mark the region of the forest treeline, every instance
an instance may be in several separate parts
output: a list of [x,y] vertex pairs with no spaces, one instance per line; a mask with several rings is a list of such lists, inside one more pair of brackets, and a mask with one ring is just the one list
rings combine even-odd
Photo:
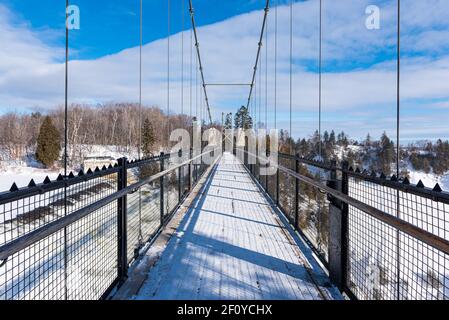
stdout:
[[[136,153],[141,139],[143,144],[141,151],[144,156],[151,151],[166,150],[169,145],[168,136],[169,128],[190,128],[193,119],[185,115],[167,115],[160,108],[152,106],[142,106],[141,110],[138,104],[126,103],[112,103],[100,105],[89,105],[73,104],[68,107],[68,127],[69,165],[79,165],[86,153],[85,146],[112,146],[124,154]],[[369,135],[361,141],[352,139],[344,132],[324,131],[321,138],[318,131],[308,137],[293,140],[285,130],[280,130],[280,152],[297,153],[301,156],[309,158],[321,157],[325,160],[347,160],[351,165],[388,174],[395,172],[396,152],[395,144],[385,133],[376,139]],[[19,160],[31,155],[36,155],[41,127],[48,116],[61,139],[61,146],[63,146],[64,124],[64,109],[61,107],[45,113],[36,112],[20,114],[15,112],[0,115],[0,161]],[[424,144],[411,144],[400,149],[400,172],[405,177],[410,164],[413,169],[439,175],[449,172],[449,141],[438,140],[434,142],[429,141]],[[224,123],[224,128],[253,128],[253,122],[246,107],[241,107],[235,115],[227,114]],[[141,122],[143,132],[138,128]],[[219,124],[213,124],[219,129]]]
[[[142,113],[138,104],[128,104],[114,103],[94,106],[88,105],[71,105],[68,110],[68,133],[69,161],[79,160],[84,146],[91,145],[116,146],[120,152],[127,153],[137,150],[140,141],[139,137],[140,133],[139,126],[141,120],[142,124],[148,120],[155,135],[151,146],[156,150],[163,150],[168,144],[168,128],[168,122],[171,128],[188,128],[191,124],[192,119],[185,115],[173,115],[167,116],[159,107],[142,106]],[[29,155],[34,155],[37,147],[37,139],[39,135],[41,126],[48,115],[59,133],[63,142],[64,134],[64,108],[59,108],[45,113],[36,112],[23,114],[13,112],[0,116],[0,134],[1,160],[17,160]]]
[[[382,172],[388,175],[395,173],[396,169],[397,153],[395,144],[388,136],[385,132],[378,139],[374,139],[369,133],[364,140],[360,141],[352,139],[343,131],[337,134],[332,130],[331,132],[325,131],[320,142],[320,136],[317,130],[311,137],[299,139],[294,142],[290,137],[288,131],[280,130],[280,147],[281,151],[288,153],[293,151],[303,157],[310,158],[320,158],[326,161],[337,159],[337,161],[345,160],[349,162],[349,165],[377,172]],[[441,175],[449,171],[449,141],[444,141],[440,138],[436,142],[426,141],[424,145],[416,143],[412,143],[406,146],[401,146],[399,152],[400,173],[403,177],[408,176],[408,172],[410,168],[419,171]]]
[[[352,139],[343,131],[337,133],[333,130],[324,132],[321,136],[317,129],[310,137],[294,139],[290,135],[288,131],[281,129],[279,133],[279,146],[280,152],[291,154],[298,154],[302,157],[328,161],[335,159],[338,163],[344,160],[353,166],[390,175],[396,172],[397,149],[393,140],[384,132],[378,139],[374,138],[368,133],[365,139],[360,140]],[[441,175],[449,172],[449,141],[440,139],[435,142],[427,141],[423,143],[412,143],[406,146],[401,146],[399,152],[399,172],[402,177],[407,177],[410,169]],[[235,114],[233,120],[231,112],[225,116],[224,128],[253,128],[254,126],[251,116],[246,107],[242,106]],[[269,148],[269,137],[267,137],[267,151]]]

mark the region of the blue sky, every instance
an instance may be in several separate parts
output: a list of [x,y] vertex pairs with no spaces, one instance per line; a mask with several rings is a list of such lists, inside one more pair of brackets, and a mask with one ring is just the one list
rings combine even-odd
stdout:
[[[369,133],[378,137],[385,129],[390,136],[395,136],[396,96],[396,0],[325,0],[323,30],[323,129],[342,130],[359,139]],[[63,102],[64,58],[64,0],[19,1],[15,0],[0,0],[0,42],[5,42],[0,47],[0,112],[54,109]],[[139,0],[78,0],[72,2],[81,8],[81,29],[70,32],[70,66],[69,103],[137,102],[138,96]],[[449,19],[449,2],[445,0],[402,0],[402,31],[401,136],[403,141],[422,139],[449,138]],[[195,11],[206,82],[250,82],[263,14],[264,0],[194,0]],[[318,0],[295,2],[293,28],[293,133],[296,137],[311,134],[318,126]],[[144,0],[143,15],[144,44],[143,53],[143,103],[166,109],[167,29],[167,0]],[[171,53],[170,58],[171,112],[187,111],[190,107],[190,24],[186,0],[184,14],[185,31],[182,35],[182,0],[171,0]],[[279,0],[278,21],[277,127],[289,128],[289,1]],[[267,93],[267,108],[268,127],[274,127],[274,20],[275,8],[271,8],[268,19],[268,41],[262,51],[262,73],[262,84],[257,84],[255,105],[262,107],[261,120],[265,120],[265,88]],[[210,88],[209,93],[213,117],[221,120],[221,112],[233,112],[247,100],[248,88]],[[366,5],[378,5],[381,11],[381,29],[373,31],[365,29]],[[193,87],[193,113],[200,98]],[[268,88],[264,87],[265,67],[268,75]],[[184,75],[181,71],[181,56],[184,56]],[[184,37],[184,53],[180,50]],[[184,97],[179,93],[184,86]]]
[[[73,32],[70,37],[72,49],[77,50],[76,59],[92,59],[119,52],[124,49],[138,45],[139,41],[140,0],[73,0],[69,2],[80,7],[82,20],[82,29],[78,32]],[[44,0],[34,1],[0,0],[4,4],[20,16],[22,20],[28,21],[33,29],[51,29],[60,31],[60,38],[54,39],[59,45],[64,44],[65,0]],[[211,24],[239,14],[263,8],[263,1],[215,0],[194,0],[195,9],[200,13],[208,12],[205,14],[198,14],[196,21],[198,26]],[[167,37],[167,0],[151,0],[143,2],[144,18],[143,22],[144,30],[143,36],[144,44]],[[176,33],[182,30],[182,8],[183,4],[181,0],[171,0],[171,32]],[[185,11],[184,16],[184,28],[188,29],[190,25],[190,17],[187,10],[188,0],[184,0]]]

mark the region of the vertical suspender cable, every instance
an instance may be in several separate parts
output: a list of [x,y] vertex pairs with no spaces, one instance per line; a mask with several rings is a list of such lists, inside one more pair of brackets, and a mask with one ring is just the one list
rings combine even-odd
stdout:
[[[168,125],[167,140],[168,150],[172,149],[171,148],[170,139],[171,126],[170,111],[170,52],[171,22],[171,1],[167,0],[167,36],[167,115]],[[169,209],[169,202],[167,197],[167,201],[164,201],[166,213]],[[164,161],[163,159],[160,161]]]
[[199,91],[198,84],[198,60],[196,59],[195,58],[196,62],[196,73],[195,84],[196,88],[195,99],[196,99],[195,104],[195,115],[198,121],[198,89]]
[[[289,133],[291,140],[292,138],[292,76],[293,56],[293,34],[292,36],[293,28],[293,0],[290,0],[290,65],[289,92]],[[290,149],[292,149],[292,145],[290,140],[289,150]]]
[[274,112],[274,128],[276,131],[277,127],[277,38],[278,10],[277,6],[278,7],[279,2],[280,1],[276,0],[275,15],[275,51],[274,49],[275,53],[274,52],[275,58],[274,65]]
[[169,139],[170,133],[170,129],[171,125],[170,120],[170,38],[171,34],[170,27],[170,18],[171,4],[170,0],[167,0],[167,53],[167,119],[168,123],[167,127],[168,131],[167,133],[168,145],[170,145]]
[[204,91],[200,90],[200,111],[199,109],[200,115],[200,122],[202,126],[203,120],[203,92]]
[[69,50],[69,39],[68,18],[68,14],[69,0],[66,0],[66,16],[65,25],[66,31],[65,35],[66,39],[65,44],[65,94],[64,117],[64,176],[67,177],[68,153],[68,146],[67,148],[68,142],[68,72]]
[[[256,71],[256,77],[254,83],[254,88],[255,92],[253,102],[253,115],[254,113],[253,122],[253,127],[254,127],[257,120],[256,118],[257,108],[257,69]],[[257,68],[257,66],[255,67]]]
[[184,0],[182,0],[181,3],[181,8],[182,16],[181,20],[182,20],[181,45],[181,115],[185,114],[184,113]]
[[397,14],[397,70],[397,101],[396,120],[397,128],[396,132],[397,138],[397,156],[396,163],[397,167],[396,170],[397,176],[399,179],[400,169],[399,171],[400,157],[400,102],[400,57],[401,53],[400,40],[400,30],[401,32],[400,25],[400,0],[398,0],[397,7],[398,7]]
[[189,115],[191,119],[192,117],[192,101],[193,101],[192,97],[193,87],[192,89],[193,77],[193,29],[191,26],[190,33],[190,106]]
[[[143,32],[143,0],[140,0],[140,33],[139,56],[139,131],[139,135],[138,158],[141,158],[142,134],[142,54]],[[141,215],[142,211],[142,191],[139,187],[139,227],[138,242],[140,247],[143,240],[142,227],[142,219]]]
[[[259,122],[257,126],[257,129],[260,129],[260,123],[262,122],[261,117],[262,113],[261,109],[262,111],[262,59],[260,59],[259,62],[259,69],[258,67],[259,73],[259,113],[258,120]],[[266,44],[265,45],[266,47]]]
[[[64,118],[64,179],[67,179],[68,153],[67,145],[68,143],[68,73],[69,51],[69,39],[68,18],[68,14],[69,0],[66,0],[66,9],[65,7],[66,15],[65,26],[66,30],[65,35],[66,39],[65,48],[65,95]],[[68,275],[67,270],[68,261],[67,248],[67,229],[65,226],[64,231],[64,296],[65,300],[68,300],[68,296],[67,279]],[[67,186],[65,183],[64,188],[64,215],[67,216]]]
[[[268,107],[268,22],[267,24],[267,28],[265,36],[266,40],[265,55],[265,130],[268,130],[268,113],[267,115]],[[267,15],[267,19],[268,21],[268,17]]]
[[140,33],[139,54],[139,136],[138,157],[140,160],[141,156],[142,134],[142,54],[143,32],[143,0],[140,0]]
[[[399,156],[400,158],[400,58],[401,54],[400,39],[401,32],[400,25],[401,21],[400,19],[401,9],[400,4],[400,0],[397,0],[397,84],[396,91],[397,89],[396,121],[396,138],[397,142],[396,161],[396,170],[397,178],[399,178],[400,171],[399,167],[400,161]],[[401,299],[400,292],[400,279],[401,281],[400,272],[400,233],[398,229],[396,233],[397,241],[397,280],[397,299],[400,300]],[[400,218],[400,197],[399,190],[396,191],[397,203],[397,207],[396,212],[397,218]]]
[[322,150],[321,123],[322,101],[322,9],[323,5],[322,0],[320,0],[319,6],[319,119],[318,123],[319,127],[318,131],[319,137],[319,156],[321,160],[322,158]]

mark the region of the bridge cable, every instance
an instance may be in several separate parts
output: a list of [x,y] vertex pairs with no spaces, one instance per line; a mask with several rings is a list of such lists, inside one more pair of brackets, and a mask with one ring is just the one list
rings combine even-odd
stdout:
[[167,35],[167,87],[167,116],[168,126],[167,124],[168,132],[167,138],[168,140],[168,145],[170,145],[169,136],[170,138],[170,129],[171,125],[170,116],[170,38],[171,34],[170,27],[170,18],[171,4],[170,0],[167,0]]
[[197,57],[199,65],[201,76],[203,90],[205,102],[206,103],[210,124],[212,124],[212,118],[210,108],[205,81],[201,57],[199,46],[198,37],[195,20],[193,5],[192,0],[189,0],[189,10],[191,17],[191,21],[194,33],[195,43],[197,53]]
[[275,110],[274,119],[274,128],[276,131],[277,127],[277,37],[278,17],[278,11],[277,9],[279,0],[276,0],[275,15],[275,68],[274,73],[275,73],[274,77],[275,81],[274,86],[274,112]]
[[[171,145],[170,140],[171,127],[170,110],[170,48],[171,26],[171,1],[167,0],[167,56],[167,116],[168,125],[167,127],[168,131],[167,138],[167,142],[170,150]],[[167,213],[169,209],[169,202],[168,200],[164,203],[165,205],[165,209]],[[162,162],[165,159],[161,159]],[[170,165],[168,162],[168,166]]]
[[[256,95],[255,93],[251,101],[251,105],[253,116],[253,122],[255,119],[255,104],[257,97],[256,99]],[[256,93],[257,89],[257,82],[255,79],[254,84],[254,90]]]
[[270,5],[270,0],[266,0],[266,4],[264,10],[264,14],[262,26],[259,40],[257,53],[253,71],[252,79],[250,87],[250,90],[247,102],[247,111],[249,108],[252,97],[254,86],[256,75],[258,65],[258,61],[259,61],[262,44],[263,37],[265,30],[266,23]]
[[401,9],[400,4],[401,4],[400,0],[397,0],[397,57],[397,95],[396,118],[396,124],[397,128],[396,133],[397,137],[397,157],[396,162],[397,168],[397,177],[399,178],[400,173],[399,168],[400,160],[399,162],[400,154],[400,72],[401,66],[400,62],[401,54],[401,31],[400,24],[401,22],[400,17]]
[[139,23],[140,27],[140,32],[139,53],[139,139],[138,156],[139,160],[141,157],[142,134],[142,54],[143,32],[143,12],[142,8],[143,6],[142,1],[144,0],[140,0],[140,19]]
[[[397,179],[399,179],[400,169],[399,170],[400,158],[400,73],[401,67],[400,63],[401,53],[401,30],[400,26],[401,22],[401,4],[400,0],[397,0],[397,71],[397,80],[396,89],[397,93],[396,118],[396,137],[397,141],[396,160],[396,171]],[[397,269],[396,267],[397,277],[397,299],[400,300],[401,279],[400,275],[401,269],[400,263],[397,263]],[[400,261],[400,251],[401,247],[400,242],[400,231],[396,229],[396,257],[397,261]],[[396,190],[396,217],[400,219],[400,211],[401,207],[400,200],[400,194],[399,190]]]
[[198,83],[198,61],[199,60],[195,59],[195,68],[196,72],[195,79],[195,99],[195,115],[198,122],[198,92],[199,88]]
[[68,21],[68,16],[69,0],[66,0],[66,24],[65,29],[66,27],[65,56],[65,94],[64,117],[64,124],[65,122],[64,131],[64,176],[67,177],[68,154],[68,150],[67,146],[68,142],[68,73],[69,51],[69,31],[67,23]]
[[203,92],[200,88],[200,112],[199,110],[200,114],[200,123],[202,126],[203,120],[203,110],[204,106],[203,101]]
[[[66,39],[65,48],[65,94],[64,117],[64,179],[68,179],[68,113],[68,86],[69,78],[68,80],[69,66],[69,29],[67,24],[68,20],[68,16],[69,0],[66,0],[66,6],[65,35]],[[68,282],[67,284],[68,274],[67,268],[68,262],[67,234],[67,229],[65,226],[63,230],[64,248],[63,250],[64,254],[64,296],[66,301],[68,297]],[[67,184],[64,184],[64,216],[67,216],[68,211],[67,210],[68,205],[67,198]],[[7,260],[6,258],[2,265],[6,264]]]
[[321,125],[322,103],[322,17],[323,5],[322,0],[320,0],[319,13],[319,124],[318,122],[319,128],[319,156],[321,160],[322,158],[322,146]]
[[293,81],[292,82],[293,53],[293,0],[290,0],[290,66],[289,93],[289,100],[290,98],[289,105],[289,133],[290,137],[289,148],[291,152],[292,150],[292,87]]
[[181,3],[181,26],[182,30],[181,35],[181,115],[184,115],[184,24],[185,26],[184,19],[184,0],[182,0]]
[[[265,51],[265,129],[267,132],[268,128],[268,80],[268,30],[269,26],[267,23],[267,27],[265,35],[265,44],[266,42]],[[268,17],[267,15],[267,19],[268,21]]]
[[[142,135],[142,55],[143,33],[143,0],[140,0],[140,32],[139,55],[139,139],[138,154],[138,158],[141,159]],[[139,187],[139,230],[138,239],[139,247],[143,243],[142,225],[142,191]]]
[[193,101],[192,96],[193,90],[192,86],[193,82],[193,30],[191,26],[190,31],[190,98],[190,111],[189,109],[190,121],[192,117],[192,103]]
[[[258,130],[260,129],[261,117],[262,99],[262,57],[259,61],[258,74],[259,72],[259,87],[258,85],[259,91],[259,107],[258,124]],[[266,47],[266,44],[265,45]],[[262,53],[263,55],[263,52]]]

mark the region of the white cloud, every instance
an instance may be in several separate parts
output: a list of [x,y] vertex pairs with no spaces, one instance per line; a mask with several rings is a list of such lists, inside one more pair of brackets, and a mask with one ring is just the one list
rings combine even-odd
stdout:
[[[395,1],[342,0],[338,1],[325,1],[324,45],[323,112],[338,115],[344,119],[332,122],[351,134],[362,137],[368,129],[380,131],[395,123],[382,121],[379,114],[394,115],[396,94],[395,44],[396,38]],[[61,61],[63,50],[42,42],[42,34],[33,31],[28,24],[14,22],[14,16],[4,7],[0,6],[0,43],[9,43],[0,47],[0,109],[34,107],[51,108],[63,102],[64,67]],[[443,17],[449,6],[446,0],[407,0],[403,6],[403,36],[404,42],[401,96],[406,117],[410,100],[449,99],[449,58],[448,45],[449,21]],[[240,15],[218,23],[199,28],[198,32],[206,82],[250,82],[263,14],[262,10]],[[118,53],[93,60],[75,60],[70,62],[69,94],[71,102],[100,103],[110,101],[138,101],[139,48],[131,48]],[[300,123],[301,119],[317,111],[318,91],[317,59],[318,55],[318,1],[307,1],[294,4],[294,59],[293,92],[295,128],[294,133],[304,136],[317,122]],[[166,107],[166,40],[162,39],[145,45],[143,49],[143,103]],[[278,7],[278,103],[279,119],[286,119],[289,106],[289,7]],[[248,88],[211,87],[208,91],[215,119],[221,119],[221,111],[230,112],[246,102]],[[171,111],[181,111],[181,33],[171,37]],[[274,103],[274,11],[272,7],[268,21],[269,38],[268,43],[268,106],[272,110]],[[378,4],[381,9],[381,31],[370,31],[365,28],[365,7],[369,4]],[[185,31],[185,55],[184,112],[189,110],[190,90],[189,86],[190,32]],[[441,118],[441,113],[429,115],[422,123],[431,127],[434,118]],[[262,58],[262,82],[265,83],[265,46]],[[197,91],[193,88],[193,103]]]

